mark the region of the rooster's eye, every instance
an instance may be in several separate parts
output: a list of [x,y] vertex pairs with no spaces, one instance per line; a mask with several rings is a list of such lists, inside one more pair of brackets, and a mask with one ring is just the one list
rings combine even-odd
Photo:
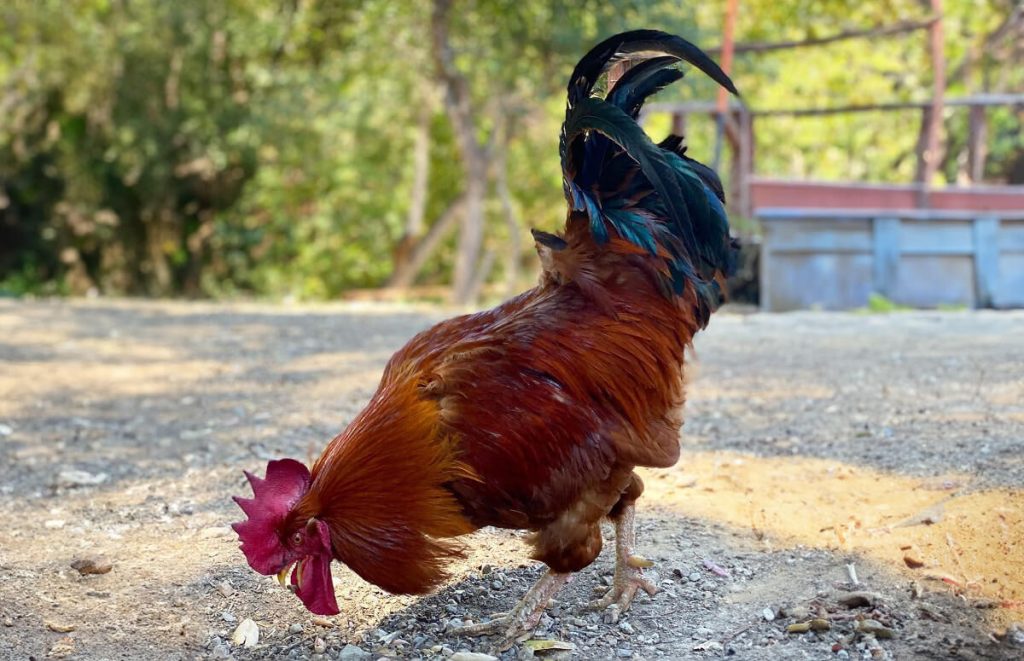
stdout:
[[293,545],[300,545],[303,540],[303,536],[301,532],[296,532],[291,536],[291,541]]

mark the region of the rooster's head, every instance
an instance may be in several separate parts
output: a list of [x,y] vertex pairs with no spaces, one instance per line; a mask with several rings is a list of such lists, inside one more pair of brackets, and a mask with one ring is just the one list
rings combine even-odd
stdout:
[[247,520],[231,525],[238,535],[249,566],[263,575],[277,575],[283,586],[291,571],[290,587],[312,613],[323,615],[333,615],[339,612],[331,578],[330,564],[333,558],[330,531],[326,523],[305,512],[302,501],[309,489],[312,477],[304,464],[291,459],[269,461],[264,480],[245,471],[254,493],[252,498],[234,497],[235,501],[247,516]]

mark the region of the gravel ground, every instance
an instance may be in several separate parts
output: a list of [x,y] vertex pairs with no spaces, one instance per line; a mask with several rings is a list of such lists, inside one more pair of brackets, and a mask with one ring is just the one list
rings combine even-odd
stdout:
[[[614,560],[608,551],[564,589],[532,638],[501,658],[680,659],[1022,658],[1024,652],[1024,495],[1024,313],[951,313],[742,315],[718,315],[695,347],[682,461],[675,469],[649,472],[639,512],[639,551],[652,559],[659,595],[639,597],[628,614],[594,613],[584,607],[596,587],[609,582]],[[123,301],[0,303],[0,659],[57,658],[84,659],[285,659],[470,658],[469,652],[487,653],[490,641],[449,636],[451,621],[479,620],[511,606],[542,570],[527,558],[518,533],[487,530],[474,535],[451,583],[427,598],[389,596],[339,567],[335,572],[341,615],[312,618],[288,592],[248,569],[228,525],[240,516],[229,495],[246,492],[241,469],[262,471],[270,457],[312,458],[367,400],[389,355],[415,332],[447,315],[439,309],[413,307],[222,305]],[[249,619],[260,635],[249,648],[231,641]]]

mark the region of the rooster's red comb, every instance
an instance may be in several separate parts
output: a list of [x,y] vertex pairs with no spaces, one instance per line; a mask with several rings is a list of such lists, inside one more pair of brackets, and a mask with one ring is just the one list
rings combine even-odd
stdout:
[[256,571],[265,575],[275,574],[288,562],[278,529],[295,504],[308,490],[311,479],[309,470],[301,462],[291,459],[269,461],[265,478],[261,479],[248,471],[244,472],[254,492],[253,498],[233,497],[248,519],[231,525],[239,537],[241,548],[250,566]]

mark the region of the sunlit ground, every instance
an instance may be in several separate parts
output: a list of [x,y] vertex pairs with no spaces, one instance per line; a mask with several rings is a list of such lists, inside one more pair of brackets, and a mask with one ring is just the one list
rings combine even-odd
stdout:
[[834,461],[802,458],[763,458],[731,452],[706,452],[687,455],[681,467],[665,471],[649,471],[647,495],[680,512],[747,530],[767,547],[784,548],[799,545],[859,553],[933,589],[947,589],[966,598],[990,600],[991,621],[998,626],[1024,619],[1024,492],[1012,489],[971,490],[970,477],[961,475],[923,479],[887,473]]

